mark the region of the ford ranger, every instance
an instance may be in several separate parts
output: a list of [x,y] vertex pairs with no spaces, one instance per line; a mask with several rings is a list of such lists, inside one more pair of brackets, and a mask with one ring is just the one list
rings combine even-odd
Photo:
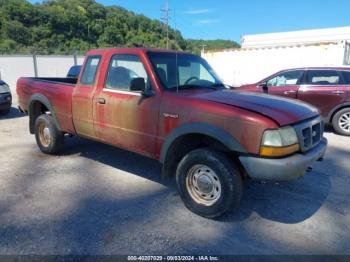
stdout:
[[75,135],[99,141],[132,151],[159,160],[162,165],[162,176],[167,177],[175,177],[179,193],[187,208],[204,217],[213,218],[237,207],[242,195],[242,180],[246,178],[279,181],[295,179],[303,175],[310,165],[324,156],[327,142],[323,135],[324,125],[317,109],[302,102],[270,95],[228,90],[207,62],[198,56],[182,52],[156,49],[131,48],[121,49],[111,48],[89,51],[78,78],[19,78],[17,85],[17,91],[20,110],[29,114],[29,131],[35,135],[38,146],[43,153],[50,154],[58,153],[62,148],[66,135]]

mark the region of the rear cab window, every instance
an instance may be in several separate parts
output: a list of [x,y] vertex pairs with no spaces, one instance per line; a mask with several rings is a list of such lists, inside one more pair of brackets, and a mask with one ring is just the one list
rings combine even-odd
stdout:
[[89,56],[86,61],[84,69],[80,80],[80,84],[83,85],[91,86],[92,85],[95,83],[96,77],[100,63],[101,59],[101,56]]
[[69,70],[67,76],[69,78],[78,78],[81,68],[81,66],[77,65],[76,66],[72,66]]
[[306,83],[306,84],[313,85],[335,85],[342,84],[342,80],[341,76],[339,72],[335,70],[310,70],[307,72]]

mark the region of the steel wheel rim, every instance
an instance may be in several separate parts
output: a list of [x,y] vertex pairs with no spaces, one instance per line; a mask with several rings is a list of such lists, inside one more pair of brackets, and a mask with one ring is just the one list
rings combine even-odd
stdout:
[[341,129],[345,132],[350,133],[350,112],[345,112],[347,113],[342,114],[339,119],[338,122],[338,124],[340,128]]
[[218,200],[220,198],[222,189],[220,180],[216,173],[212,169],[205,165],[194,165],[189,171],[186,177],[186,188],[189,194],[194,201],[199,204],[206,206],[211,206],[215,204]]
[[39,126],[38,130],[39,132],[39,138],[41,143],[44,147],[48,147],[50,143],[51,139],[51,136],[50,131],[46,123],[40,123]]

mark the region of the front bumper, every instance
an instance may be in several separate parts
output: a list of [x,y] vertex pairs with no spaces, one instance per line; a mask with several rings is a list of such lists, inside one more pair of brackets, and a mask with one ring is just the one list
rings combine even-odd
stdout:
[[307,168],[312,165],[312,163],[323,157],[325,153],[327,146],[327,141],[324,137],[319,144],[315,147],[307,152],[303,154],[299,153],[285,158],[279,159],[271,159],[243,156],[239,157],[241,162],[249,176],[253,179],[259,180],[263,180],[282,181],[292,180],[304,175]]
[[12,104],[12,97],[11,93],[4,93],[0,94],[0,110],[6,110],[10,108]]

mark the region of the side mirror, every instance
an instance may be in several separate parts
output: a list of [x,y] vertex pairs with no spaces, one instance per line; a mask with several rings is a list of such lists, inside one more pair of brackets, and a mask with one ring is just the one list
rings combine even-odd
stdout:
[[141,77],[137,77],[139,78],[134,78],[131,80],[130,87],[130,91],[138,91],[145,92],[146,88],[145,79]]
[[259,84],[258,87],[262,88],[265,93],[269,92],[268,91],[268,87],[267,82],[263,82]]
[[141,77],[137,77],[132,79],[130,85],[130,91],[140,91],[143,96],[148,97],[153,96],[154,94],[151,90],[147,90],[145,82],[145,79]]

